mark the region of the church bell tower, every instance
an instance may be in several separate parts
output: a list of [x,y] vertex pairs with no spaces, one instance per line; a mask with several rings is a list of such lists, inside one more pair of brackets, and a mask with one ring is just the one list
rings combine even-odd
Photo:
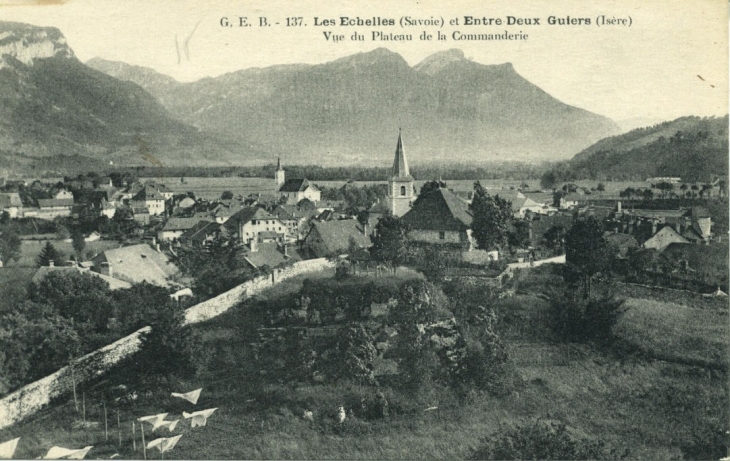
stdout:
[[280,158],[277,158],[277,168],[275,171],[275,192],[279,193],[278,192],[285,181],[285,171],[281,166]]
[[399,133],[392,171],[392,175],[389,181],[388,203],[391,214],[396,217],[402,216],[410,210],[411,204],[415,198],[414,195],[414,178],[410,175],[408,165],[405,154],[403,150],[401,133],[399,129]]

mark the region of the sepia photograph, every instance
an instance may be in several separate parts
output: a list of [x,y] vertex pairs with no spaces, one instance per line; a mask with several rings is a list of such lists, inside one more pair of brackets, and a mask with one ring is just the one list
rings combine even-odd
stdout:
[[3,0],[0,4],[0,459],[249,459],[730,460],[730,308],[728,88],[728,5],[726,1],[564,0],[344,1]]

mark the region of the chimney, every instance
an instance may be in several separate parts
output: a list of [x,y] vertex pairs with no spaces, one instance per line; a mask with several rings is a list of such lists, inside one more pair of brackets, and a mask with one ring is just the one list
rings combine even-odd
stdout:
[[622,211],[622,206],[621,201],[618,201],[617,204],[617,213],[621,213]]
[[157,238],[153,236],[152,239],[152,245],[155,246],[157,244],[156,239]]
[[160,251],[160,245],[159,243],[155,243],[155,248],[158,253],[160,253],[161,249]]
[[49,260],[49,267],[54,267],[55,264],[53,260]]
[[613,233],[616,234],[618,233],[618,229],[619,229],[618,225],[614,227],[614,229]]
[[287,258],[289,257],[288,252],[288,247],[287,243],[284,243],[283,248],[283,253],[285,258]]
[[257,252],[258,250],[258,233],[254,233],[254,235],[250,240],[250,251],[253,252]]
[[656,219],[652,219],[652,229],[651,234],[652,236],[656,234],[657,232],[657,221]]
[[364,223],[363,224],[363,233],[366,237],[368,234],[368,223],[366,222]]

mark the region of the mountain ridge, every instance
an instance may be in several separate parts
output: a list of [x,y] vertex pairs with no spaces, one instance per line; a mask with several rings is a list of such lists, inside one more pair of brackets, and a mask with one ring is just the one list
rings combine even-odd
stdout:
[[[168,88],[146,87],[178,119],[201,129],[242,137],[294,158],[291,162],[320,162],[343,165],[353,162],[374,165],[389,162],[396,128],[403,127],[408,147],[416,161],[427,162],[448,160],[469,161],[476,158],[483,161],[512,159],[526,161],[539,161],[566,158],[605,136],[619,132],[618,126],[609,119],[560,102],[519,75],[511,64],[483,65],[466,59],[460,50],[449,50],[431,55],[412,67],[400,55],[383,47],[315,65],[303,64],[241,70]],[[144,79],[111,71],[112,66],[96,60],[88,63],[119,78],[129,78],[145,87]]]

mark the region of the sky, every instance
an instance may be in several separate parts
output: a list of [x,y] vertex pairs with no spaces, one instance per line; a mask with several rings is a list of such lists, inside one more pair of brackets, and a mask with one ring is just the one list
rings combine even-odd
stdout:
[[[60,28],[80,61],[98,57],[153,68],[180,81],[190,81],[252,67],[298,63],[317,64],[383,46],[402,55],[411,66],[436,52],[458,47],[469,59],[484,64],[512,63],[518,73],[559,100],[620,121],[629,119],[668,120],[687,115],[723,115],[728,113],[728,3],[724,0],[613,0],[595,1],[555,0],[551,1],[453,0],[449,2],[431,0],[367,1],[244,1],[124,0],[0,0],[0,19]],[[339,20],[341,16],[395,19],[396,26],[315,26],[313,18]],[[464,26],[464,16],[507,20],[507,16],[540,19],[540,25],[512,25]],[[528,34],[527,40],[501,41],[456,41],[451,34],[495,34],[507,32]],[[371,41],[371,34],[378,31],[413,35],[413,41]],[[591,25],[548,25],[548,16],[591,19]],[[402,17],[443,20],[443,26],[399,26]],[[598,16],[630,20],[630,25],[597,25]],[[417,39],[423,31],[435,36],[438,30],[448,39],[425,41]],[[325,39],[325,31],[346,36],[338,43]],[[303,26],[285,27],[286,18],[302,18]],[[241,16],[253,23],[251,27],[236,27]],[[365,41],[349,40],[355,31],[365,36]],[[227,18],[235,27],[222,27],[221,18]],[[260,18],[264,17],[271,26],[259,27]],[[457,18],[460,25],[449,25]]]

